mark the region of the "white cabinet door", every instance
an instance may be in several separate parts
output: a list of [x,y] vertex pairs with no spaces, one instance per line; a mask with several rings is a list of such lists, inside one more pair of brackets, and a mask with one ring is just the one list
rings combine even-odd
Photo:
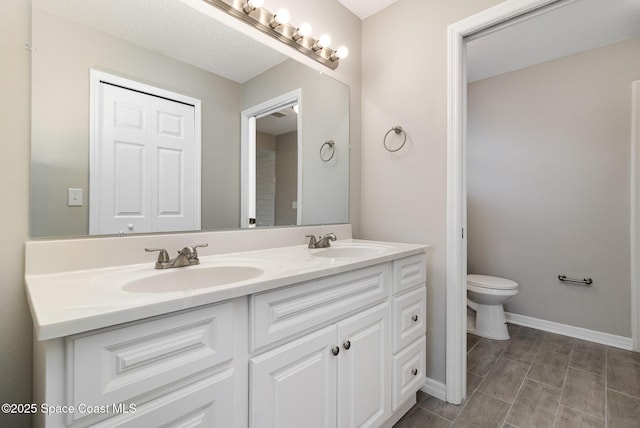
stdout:
[[250,427],[297,428],[323,428],[334,427],[336,423],[336,387],[338,358],[331,351],[336,345],[336,327],[332,325],[253,358],[250,361]]
[[339,343],[341,347],[339,356],[338,377],[338,427],[377,427],[391,415],[390,362],[389,354],[389,303],[384,303],[338,323]]

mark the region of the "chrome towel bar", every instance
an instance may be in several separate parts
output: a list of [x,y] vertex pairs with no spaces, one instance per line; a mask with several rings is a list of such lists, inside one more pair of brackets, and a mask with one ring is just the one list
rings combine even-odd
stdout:
[[593,281],[590,277],[586,277],[582,279],[577,279],[569,278],[565,275],[562,274],[557,276],[560,281],[566,282],[579,283],[586,285],[590,285],[594,282]]

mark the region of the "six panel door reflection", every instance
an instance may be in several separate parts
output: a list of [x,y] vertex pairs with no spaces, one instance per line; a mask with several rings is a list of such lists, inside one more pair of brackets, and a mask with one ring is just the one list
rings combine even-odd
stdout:
[[99,195],[90,195],[98,212],[97,231],[92,227],[93,233],[134,233],[199,229],[197,206],[198,193],[196,183],[200,154],[196,151],[195,128],[195,109],[192,105],[101,82],[100,89],[101,100],[99,146],[95,152],[99,157],[97,164],[99,171],[90,173],[92,178],[99,180]]

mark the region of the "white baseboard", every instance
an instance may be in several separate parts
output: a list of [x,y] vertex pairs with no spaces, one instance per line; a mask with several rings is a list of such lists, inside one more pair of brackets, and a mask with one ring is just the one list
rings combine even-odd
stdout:
[[606,345],[627,350],[633,350],[633,342],[632,338],[615,335],[582,328],[539,319],[517,314],[505,312],[506,320],[511,323],[576,338]]
[[443,401],[446,401],[446,385],[440,382],[434,380],[430,378],[426,378],[425,382],[421,389],[421,391]]

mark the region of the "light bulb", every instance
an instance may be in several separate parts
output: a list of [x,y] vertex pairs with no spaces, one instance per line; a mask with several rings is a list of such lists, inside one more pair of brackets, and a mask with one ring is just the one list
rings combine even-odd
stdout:
[[296,30],[292,36],[294,40],[298,40],[304,37],[306,37],[310,35],[312,31],[312,27],[309,23],[303,22]]
[[276,28],[281,25],[284,25],[288,23],[290,19],[290,13],[285,9],[279,9],[273,17],[270,22],[270,24],[272,28]]
[[313,44],[312,48],[314,51],[318,51],[329,46],[331,42],[331,38],[328,34],[324,34],[320,36],[320,38]]
[[344,46],[340,46],[336,51],[335,50],[331,56],[331,61],[336,61],[340,59],[343,59],[347,57],[349,52],[348,50],[349,49]]
[[247,1],[243,7],[244,12],[248,14],[249,13],[250,13],[256,9],[262,7],[264,3],[264,0],[247,0]]
[[324,47],[328,47],[331,43],[331,39],[330,35],[326,34],[322,34],[324,35],[321,35],[318,41],[320,46],[324,48]]

